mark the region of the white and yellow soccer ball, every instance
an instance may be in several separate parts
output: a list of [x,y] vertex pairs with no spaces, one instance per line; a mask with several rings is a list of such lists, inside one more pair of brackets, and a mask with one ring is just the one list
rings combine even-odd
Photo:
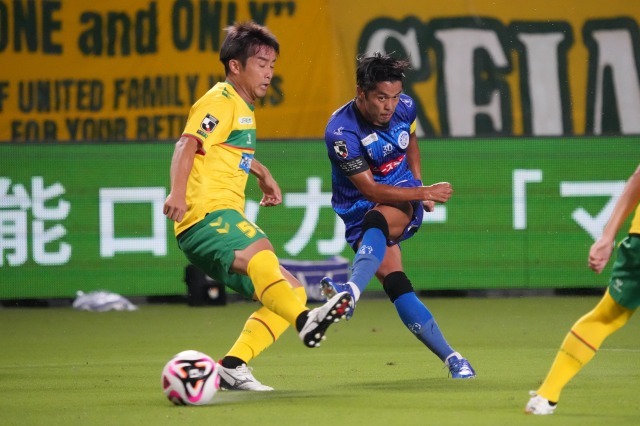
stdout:
[[203,405],[211,403],[220,386],[220,380],[217,363],[210,356],[195,350],[187,350],[177,354],[166,363],[162,373],[161,382],[163,391],[167,398],[175,405]]

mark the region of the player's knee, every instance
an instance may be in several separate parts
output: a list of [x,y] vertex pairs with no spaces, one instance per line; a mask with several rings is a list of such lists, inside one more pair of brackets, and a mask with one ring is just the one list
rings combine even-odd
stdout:
[[281,270],[278,259],[274,252],[267,250],[262,250],[254,255],[249,261],[246,268],[247,274],[251,280],[258,296],[261,297],[264,290],[273,283],[286,280]]
[[385,292],[391,301],[392,303],[404,294],[414,292],[411,282],[403,271],[397,271],[389,274],[384,278],[383,283],[383,287]]
[[633,313],[634,311],[627,308],[621,305],[614,300],[607,291],[601,300],[592,311],[585,315],[591,322],[595,322],[607,325],[617,330],[625,325]]
[[363,233],[371,228],[375,228],[380,229],[383,233],[387,240],[389,236],[389,226],[386,219],[383,214],[376,210],[370,210],[365,214],[362,227]]

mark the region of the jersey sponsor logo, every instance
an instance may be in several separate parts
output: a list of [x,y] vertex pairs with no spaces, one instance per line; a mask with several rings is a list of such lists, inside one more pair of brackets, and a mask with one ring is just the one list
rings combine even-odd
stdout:
[[407,155],[403,155],[378,166],[372,166],[371,169],[373,174],[381,175],[386,176],[400,165],[401,165]]
[[337,128],[339,129],[334,130],[333,134],[339,136],[343,135],[342,134],[342,130],[345,128],[341,126],[341,127]]
[[400,99],[407,107],[411,107],[413,103],[412,99],[407,97],[401,97]]
[[402,131],[398,136],[398,144],[400,148],[404,150],[408,147],[410,138],[408,132],[406,131]]
[[338,156],[344,159],[348,158],[348,150],[345,141],[334,141],[334,150]]
[[211,133],[215,128],[219,122],[219,120],[210,114],[207,114],[200,124],[200,128],[205,132],[207,133]]
[[251,165],[253,158],[253,154],[247,153],[242,153],[241,159],[239,165],[239,169],[240,169],[246,172],[247,174],[250,173]]
[[375,133],[373,133],[360,140],[362,144],[362,145],[366,147],[367,146],[378,140],[378,135]]
[[238,120],[240,125],[249,125],[253,123],[253,121],[252,117],[239,117]]
[[199,129],[195,132],[199,135],[206,139],[208,136],[208,134],[202,130],[200,129]]

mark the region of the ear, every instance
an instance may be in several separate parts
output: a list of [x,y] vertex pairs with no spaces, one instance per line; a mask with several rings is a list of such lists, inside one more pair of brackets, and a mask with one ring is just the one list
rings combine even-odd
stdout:
[[362,101],[363,100],[365,100],[366,96],[366,94],[364,90],[359,86],[357,86],[356,89],[356,97]]
[[229,69],[232,74],[239,74],[241,69],[241,64],[239,60],[235,59],[231,59],[229,62]]

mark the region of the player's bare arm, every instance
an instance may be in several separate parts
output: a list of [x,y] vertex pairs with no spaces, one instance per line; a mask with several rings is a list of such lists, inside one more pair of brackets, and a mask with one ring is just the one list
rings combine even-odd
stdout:
[[408,166],[413,175],[415,179],[422,180],[421,165],[421,158],[416,134],[414,132],[410,134],[409,141],[406,151]]
[[183,135],[176,144],[170,168],[171,190],[164,203],[163,212],[169,219],[177,222],[181,222],[187,210],[186,195],[186,190],[188,178],[192,168],[195,155],[199,145],[198,141],[195,137],[188,135]]
[[422,201],[432,201],[442,203],[446,203],[453,194],[453,189],[450,183],[446,182],[442,182],[427,186],[415,187],[399,187],[376,183],[370,170],[365,171],[348,177],[351,181],[364,196],[368,200],[380,204],[392,204],[419,200]]
[[260,203],[261,206],[266,206],[266,207],[279,205],[282,201],[282,193],[280,188],[268,169],[268,168],[254,158],[251,164],[251,172],[257,179],[259,187],[263,193],[263,197]]
[[615,206],[612,214],[604,229],[601,237],[592,245],[589,253],[588,262],[590,268],[598,274],[602,272],[609,260],[612,254],[616,235],[624,222],[629,215],[640,202],[640,165],[629,179]]
[[[421,160],[416,133],[414,132],[410,134],[409,143],[406,152],[408,165],[415,179],[422,180],[421,165]],[[436,202],[433,200],[423,200],[422,203],[425,211],[430,212],[434,210]]]

